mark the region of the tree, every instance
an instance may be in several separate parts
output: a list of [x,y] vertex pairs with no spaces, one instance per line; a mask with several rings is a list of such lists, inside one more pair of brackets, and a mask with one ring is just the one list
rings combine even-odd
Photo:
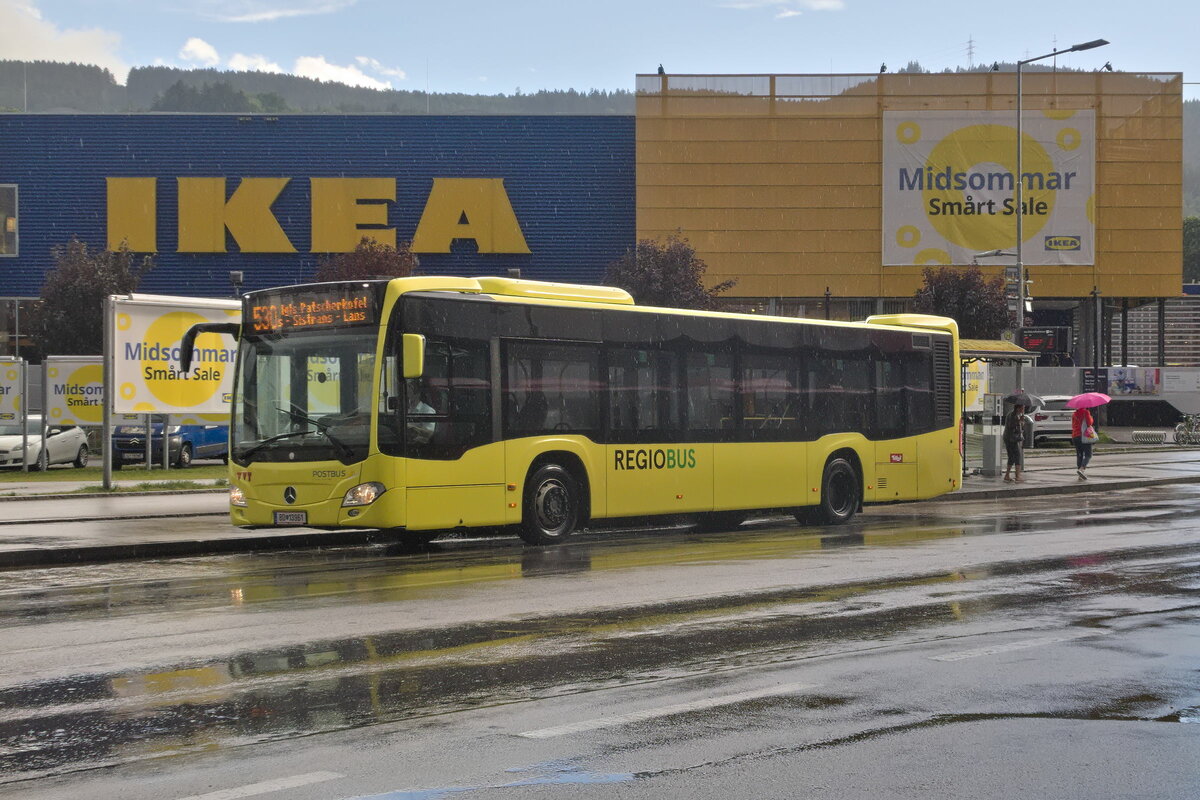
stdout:
[[335,254],[319,259],[315,280],[319,282],[349,280],[359,280],[384,277],[406,277],[412,274],[419,265],[418,257],[410,251],[410,242],[402,242],[396,247],[380,243],[369,237],[364,236],[352,252]]
[[629,292],[638,304],[697,309],[711,309],[715,307],[717,295],[736,285],[736,279],[728,280],[706,289],[702,279],[706,269],[705,264],[686,241],[671,236],[664,244],[646,238],[639,241],[635,249],[627,251],[622,257],[608,266],[604,280],[605,284],[622,288]]
[[1184,219],[1183,226],[1183,282],[1200,282],[1200,217],[1191,216]]
[[964,338],[997,339],[1002,331],[1012,326],[1012,320],[1008,311],[1003,278],[986,279],[979,268],[973,266],[969,268],[946,267],[923,269],[924,286],[915,293],[915,311],[953,318],[959,324],[960,334]]
[[46,274],[40,295],[41,300],[33,314],[32,329],[41,355],[99,355],[103,349],[103,327],[104,301],[109,295],[135,292],[143,276],[154,267],[153,257],[147,254],[139,260],[124,242],[116,252],[90,250],[87,244],[73,237],[66,245],[55,247],[51,253],[56,265]]

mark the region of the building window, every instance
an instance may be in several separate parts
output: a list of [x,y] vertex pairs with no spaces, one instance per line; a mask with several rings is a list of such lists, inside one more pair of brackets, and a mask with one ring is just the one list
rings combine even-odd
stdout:
[[0,256],[18,256],[17,195],[17,187],[13,185],[0,185]]

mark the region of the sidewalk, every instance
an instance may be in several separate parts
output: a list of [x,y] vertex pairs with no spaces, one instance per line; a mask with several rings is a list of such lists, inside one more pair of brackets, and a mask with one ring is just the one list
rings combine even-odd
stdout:
[[[229,526],[226,489],[107,495],[41,494],[0,498],[0,568],[232,553],[250,553],[268,550],[337,547],[395,540],[392,536],[369,530],[321,531],[309,529],[242,530]],[[1023,497],[1129,489],[1183,483],[1200,483],[1200,450],[1171,447],[1124,447],[1118,444],[1098,447],[1085,482],[1075,472],[1073,451],[1066,449],[1028,450],[1024,483],[1004,483],[1001,477],[965,476],[961,489],[938,498],[933,502],[1004,501]],[[3,491],[17,491],[18,483],[0,486]]]

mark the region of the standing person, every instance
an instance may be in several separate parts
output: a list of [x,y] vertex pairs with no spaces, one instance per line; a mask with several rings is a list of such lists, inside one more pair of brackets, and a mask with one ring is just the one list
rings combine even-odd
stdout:
[[1002,437],[1007,451],[1007,465],[1004,477],[1005,482],[1014,482],[1014,478],[1009,475],[1015,470],[1015,482],[1023,482],[1022,471],[1023,467],[1022,454],[1025,421],[1024,412],[1024,406],[1017,404],[1005,418]]
[[1093,442],[1084,440],[1084,434],[1088,427],[1094,427],[1094,420],[1089,410],[1085,408],[1079,408],[1072,414],[1072,442],[1076,451],[1077,473],[1080,480],[1087,480],[1086,469],[1092,455]]

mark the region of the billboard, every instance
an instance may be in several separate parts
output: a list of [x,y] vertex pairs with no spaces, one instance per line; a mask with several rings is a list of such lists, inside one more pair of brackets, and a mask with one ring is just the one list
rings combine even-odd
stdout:
[[52,425],[76,425],[80,426],[101,425],[103,421],[103,360],[101,356],[48,356],[43,360],[44,380],[44,403],[47,422]]
[[228,336],[212,333],[202,334],[196,338],[191,372],[183,373],[180,368],[181,339],[192,325],[203,322],[237,323],[241,315],[240,301],[134,294],[129,296],[111,296],[109,350],[113,371],[112,412],[120,414],[170,413],[177,424],[200,424],[204,422],[227,422],[230,409],[236,343]]
[[[978,252],[1015,248],[1017,214],[1015,192],[1017,165],[1017,137],[1015,113],[1003,111],[887,111],[883,112],[882,247],[883,265],[967,265]],[[1023,262],[1027,265],[1094,265],[1095,112],[1091,109],[1028,111],[1023,118],[1022,151]]]
[[20,419],[22,412],[22,398],[24,386],[23,375],[25,364],[23,360],[8,358],[0,358],[0,423],[11,423]]

